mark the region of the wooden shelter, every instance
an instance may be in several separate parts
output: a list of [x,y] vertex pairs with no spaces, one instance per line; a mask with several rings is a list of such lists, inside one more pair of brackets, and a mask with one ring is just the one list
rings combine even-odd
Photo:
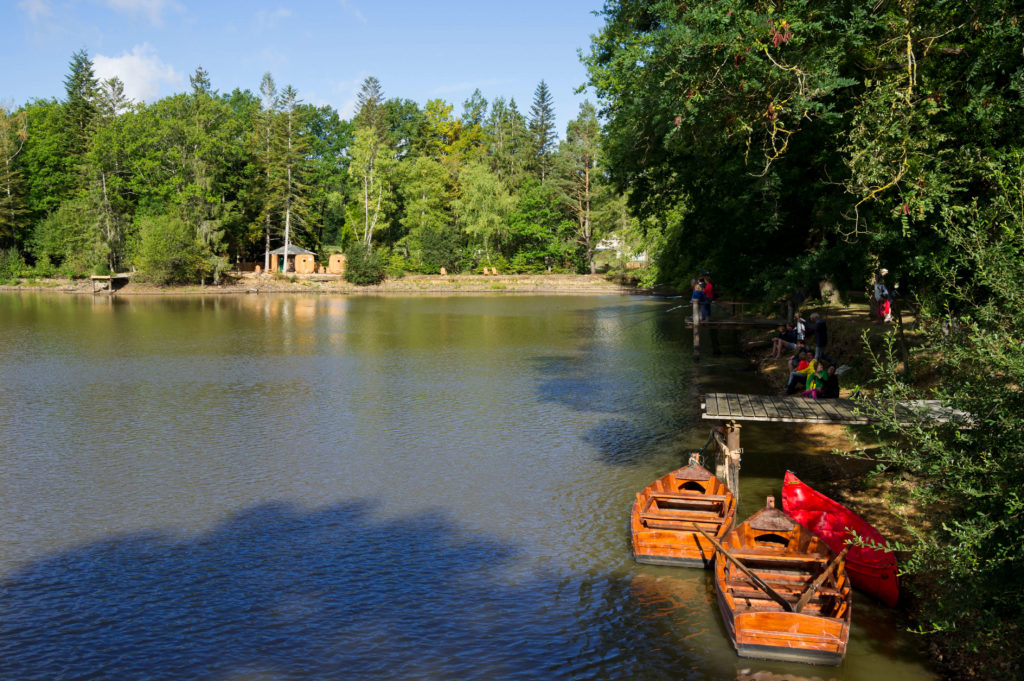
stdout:
[[271,261],[270,271],[293,272],[299,274],[313,274],[316,270],[316,257],[314,253],[290,243],[287,247],[287,263],[284,267],[283,258],[286,250],[285,246],[270,251]]

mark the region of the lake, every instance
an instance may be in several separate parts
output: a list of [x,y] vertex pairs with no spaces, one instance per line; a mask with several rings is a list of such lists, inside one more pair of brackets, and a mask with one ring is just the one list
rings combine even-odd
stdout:
[[[0,297],[0,679],[25,679],[583,679],[934,679],[897,614],[856,593],[849,651],[842,667],[812,667],[737,658],[721,624],[709,571],[637,565],[631,559],[627,518],[636,491],[673,468],[707,440],[709,425],[700,421],[698,394],[718,390],[757,390],[758,384],[726,333],[715,341],[722,353],[694,366],[684,310],[669,311],[678,301],[630,296],[484,295],[422,296],[266,296],[96,297],[17,293]],[[791,467],[812,485],[828,474],[811,446],[785,437],[771,424],[744,427],[741,519],[758,509]]]

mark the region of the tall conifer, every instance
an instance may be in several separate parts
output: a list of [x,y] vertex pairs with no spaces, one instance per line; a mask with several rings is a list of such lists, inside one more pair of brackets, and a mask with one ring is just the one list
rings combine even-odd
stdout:
[[533,147],[533,169],[538,178],[543,182],[547,179],[551,171],[552,161],[556,141],[555,120],[553,101],[550,91],[545,81],[541,80],[535,91],[533,103],[530,111],[529,126]]

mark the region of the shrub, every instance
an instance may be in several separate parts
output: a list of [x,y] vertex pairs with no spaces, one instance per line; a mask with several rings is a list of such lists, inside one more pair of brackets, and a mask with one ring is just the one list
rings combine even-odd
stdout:
[[346,251],[347,263],[345,279],[351,283],[361,286],[378,284],[385,279],[385,271],[381,256],[370,247],[358,243],[353,245]]
[[58,275],[58,269],[52,262],[48,255],[44,255],[37,259],[33,268],[32,269],[32,275],[41,278],[52,278]]
[[413,269],[412,265],[408,259],[400,253],[392,252],[389,256],[385,270],[387,278],[399,278],[404,277],[405,273]]
[[206,274],[209,263],[204,256],[202,245],[197,240],[193,229],[177,216],[143,217],[140,222],[140,232],[141,242],[136,258],[136,263],[142,276],[159,285],[182,283],[197,282]]
[[6,250],[0,250],[0,283],[10,283],[15,281],[22,276],[25,267],[25,263],[20,253],[17,249],[12,247]]

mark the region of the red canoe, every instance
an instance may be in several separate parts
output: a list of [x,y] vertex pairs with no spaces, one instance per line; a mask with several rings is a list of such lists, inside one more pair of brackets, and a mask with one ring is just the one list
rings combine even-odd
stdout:
[[[850,530],[867,542],[882,546],[888,546],[887,540],[871,525],[844,506],[806,485],[791,472],[786,471],[782,494],[783,510],[793,519],[819,536],[832,551],[839,553],[851,535]],[[896,558],[893,552],[852,545],[846,558],[846,568],[854,586],[891,606],[896,604],[899,595]]]

